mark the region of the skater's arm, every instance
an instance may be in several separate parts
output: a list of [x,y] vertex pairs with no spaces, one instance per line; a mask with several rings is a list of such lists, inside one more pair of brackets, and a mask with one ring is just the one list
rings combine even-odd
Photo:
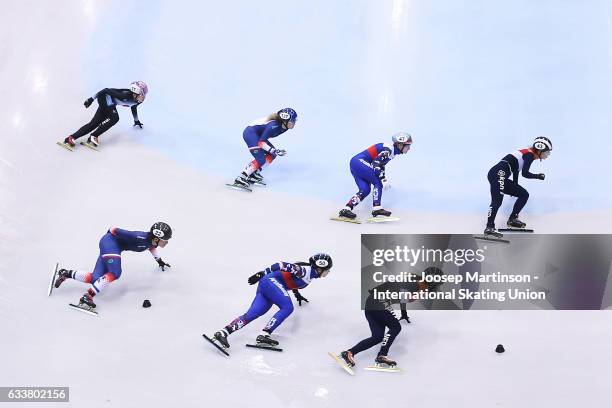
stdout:
[[131,106],[131,112],[133,116],[134,121],[137,122],[139,121],[137,109],[138,104]]
[[266,126],[258,142],[258,146],[265,150],[267,153],[274,149],[274,146],[268,142],[268,138],[277,136],[279,133],[280,124],[275,121],[270,121]]
[[522,175],[524,178],[533,179],[539,178],[539,175],[530,172],[529,170],[532,163],[533,163],[534,157],[533,153],[528,153],[523,156],[523,158],[524,162],[522,170]]
[[381,173],[379,172],[384,171],[384,169],[385,165],[389,162],[390,158],[391,152],[388,148],[384,147],[375,159],[373,160],[372,165],[373,169],[379,174]]

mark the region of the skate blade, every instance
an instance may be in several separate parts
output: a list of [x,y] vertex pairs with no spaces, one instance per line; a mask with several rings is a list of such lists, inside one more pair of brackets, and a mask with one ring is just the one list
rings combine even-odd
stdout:
[[91,308],[85,306],[81,306],[73,304],[69,304],[69,305],[73,310],[77,310],[84,313],[94,316],[98,316],[98,313]]
[[56,142],[56,144],[70,151],[74,151],[74,148],[62,142],[58,142],[60,141]]
[[250,183],[252,186],[265,187],[267,186],[267,184],[262,182],[250,182]]
[[252,348],[256,348],[260,349],[267,350],[282,352],[284,350],[281,348],[279,348],[275,346],[269,346],[254,344],[246,344],[246,347]]
[[517,228],[499,228],[498,231],[503,232],[510,232],[529,233],[533,233],[534,231],[533,229]]
[[351,223],[360,224],[362,223],[361,220],[357,219],[358,218],[352,219],[346,217],[342,217],[338,216],[339,217],[330,217],[330,220],[346,222]]
[[54,284],[56,280],[59,263],[56,263],[55,269],[51,278],[48,290],[48,296],[50,296],[51,295],[54,288]]
[[224,347],[216,343],[215,341],[204,334],[202,336],[216,348],[222,353],[226,356],[230,356],[229,354]]
[[375,217],[371,217],[366,219],[366,222],[371,223],[376,223],[393,222],[398,221],[401,219],[398,217],[390,217],[382,216],[379,216]]
[[478,235],[474,235],[473,238],[478,240],[482,240],[491,242],[495,242],[507,244],[510,244],[510,242],[511,241],[500,238],[497,238],[492,236]]
[[386,372],[390,372],[394,373],[401,372],[401,369],[400,369],[396,366],[393,367],[380,365],[376,365],[372,366],[368,366],[364,368],[364,370],[373,371]]
[[98,147],[96,147],[93,145],[87,142],[80,142],[80,144],[91,149],[91,150],[98,151]]
[[252,192],[252,189],[234,184],[231,184],[227,183],[226,186],[235,190],[247,192]]
[[347,373],[351,375],[355,375],[355,374],[352,368],[347,365],[341,357],[331,352],[328,352],[328,355],[334,359]]

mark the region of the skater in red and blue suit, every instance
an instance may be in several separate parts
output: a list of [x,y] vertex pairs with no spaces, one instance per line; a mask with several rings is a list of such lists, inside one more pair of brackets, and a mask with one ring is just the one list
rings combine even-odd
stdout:
[[258,283],[256,296],[246,313],[238,317],[222,329],[214,334],[214,338],[222,348],[229,348],[228,336],[268,312],[272,305],[277,305],[279,309],[270,320],[261,333],[257,336],[256,341],[258,345],[267,346],[277,346],[278,342],[270,337],[274,330],[279,327],[288,316],[293,312],[294,308],[288,291],[292,290],[300,306],[302,301],[309,302],[299,293],[298,289],[302,289],[309,285],[313,280],[327,276],[332,266],[332,258],[327,254],[319,253],[310,257],[309,262],[301,262],[295,263],[279,262],[249,277],[248,283],[252,285]]
[[148,249],[162,269],[170,266],[161,259],[157,252],[158,247],[165,247],[172,235],[172,230],[168,224],[161,222],[157,222],[151,228],[149,232],[124,230],[116,227],[111,227],[101,239],[99,243],[100,254],[95,265],[93,272],[87,272],[63,269],[58,270],[54,285],[57,289],[67,279],[74,279],[91,285],[79,301],[80,305],[85,305],[90,308],[96,308],[93,298],[109,284],[120,277],[122,272],[121,261],[121,251],[143,252]]
[[267,164],[271,163],[277,156],[284,156],[287,150],[278,149],[271,143],[269,139],[274,138],[282,134],[288,130],[293,129],[298,118],[296,111],[291,108],[284,108],[275,113],[254,121],[249,124],[245,129],[243,133],[243,138],[255,160],[248,163],[243,171],[235,180],[235,184],[239,186],[246,187],[255,182],[263,183],[263,177],[261,173],[262,168]]
[[391,187],[385,175],[385,167],[397,154],[404,154],[408,152],[412,143],[412,135],[402,132],[392,136],[392,144],[384,143],[379,143],[372,146],[353,157],[350,162],[350,169],[359,190],[349,201],[346,205],[344,209],[340,210],[339,216],[350,219],[355,219],[357,215],[352,211],[363,199],[369,195],[372,189],[373,201],[373,207],[372,216],[390,216],[391,212],[386,210],[381,207],[382,191]]

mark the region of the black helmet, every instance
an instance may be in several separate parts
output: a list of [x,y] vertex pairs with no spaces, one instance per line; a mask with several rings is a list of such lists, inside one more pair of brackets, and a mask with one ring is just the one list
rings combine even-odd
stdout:
[[540,136],[535,139],[533,145],[531,146],[536,149],[544,152],[547,151],[551,151],[553,147],[552,148],[552,143],[549,138],[542,136]]
[[164,240],[169,240],[172,236],[172,231],[171,227],[167,224],[163,222],[157,222],[151,227],[150,232],[154,237]]
[[309,263],[318,273],[318,269],[324,270],[318,276],[324,276],[328,275],[325,272],[332,268],[333,262],[331,256],[327,254],[323,253],[317,253],[309,258]]

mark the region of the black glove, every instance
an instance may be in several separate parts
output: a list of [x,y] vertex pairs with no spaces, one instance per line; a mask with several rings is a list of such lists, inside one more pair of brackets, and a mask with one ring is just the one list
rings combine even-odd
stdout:
[[406,310],[401,310],[401,316],[399,320],[401,322],[402,320],[406,320],[409,324],[411,323],[408,315]]
[[139,126],[142,130],[143,125],[139,120],[135,120],[134,122],[134,126],[133,124],[134,128],[135,126]]
[[307,299],[301,295],[297,289],[294,289],[293,292],[295,297],[297,301],[299,306],[303,305],[302,304],[302,301],[309,302],[308,299]]
[[84,106],[87,108],[89,108],[89,106],[93,103],[94,99],[90,97],[91,98],[89,98],[84,102]]
[[537,175],[537,178],[540,180],[545,180],[545,174],[543,173],[541,173]]
[[265,272],[261,271],[260,271],[249,277],[248,280],[249,285],[252,285],[258,282],[265,274]]
[[161,258],[157,258],[156,260],[159,266],[162,270],[163,271],[165,271],[165,267],[171,267],[171,265],[167,263],[164,262]]

